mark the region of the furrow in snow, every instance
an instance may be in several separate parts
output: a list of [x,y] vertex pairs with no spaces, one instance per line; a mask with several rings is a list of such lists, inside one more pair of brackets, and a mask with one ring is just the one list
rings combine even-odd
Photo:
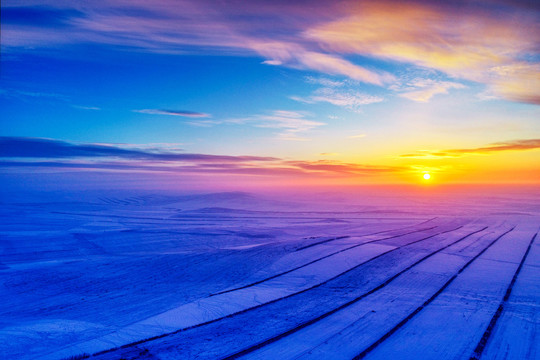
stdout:
[[251,287],[199,300],[125,327],[108,335],[71,346],[50,355],[50,358],[64,357],[76,354],[98,352],[120,346],[141,343],[140,338],[150,340],[179,332],[190,328],[207,324],[268,304],[311,290],[337,278],[357,268],[362,265],[396,249],[430,239],[436,236],[458,230],[463,226],[458,226],[418,239],[411,234],[403,239],[403,245],[397,247],[383,244],[360,244],[365,246],[354,246],[315,263],[279,277]]
[[[264,278],[248,284],[212,294],[209,296],[214,296],[251,287],[257,285],[300,269],[340,253],[351,250],[364,245],[377,242],[413,234],[434,229],[435,227],[430,227],[388,237],[388,236],[378,239],[374,239],[369,235],[363,236],[359,239],[357,244],[351,246],[346,244],[329,247],[313,249],[310,249],[299,254],[294,253],[284,257],[272,268],[287,269]],[[429,235],[421,239],[422,240],[438,235],[441,232]],[[299,260],[303,262],[302,264],[291,268],[287,268],[294,264],[298,264]],[[338,237],[329,240],[339,240],[347,237]],[[313,259],[314,256],[320,256],[315,258]],[[304,247],[304,249],[308,249],[308,247]]]
[[477,347],[471,359],[504,359],[509,360],[532,359],[539,358],[538,346],[540,342],[540,307],[536,298],[540,292],[540,245],[538,241],[538,233],[532,238],[525,255],[503,299]]
[[497,239],[470,260],[430,298],[389,331],[354,358],[386,359],[390,356],[420,359],[462,359],[470,356],[495,312],[526,250],[530,237],[530,231],[518,225],[518,229]]
[[[452,245],[464,240],[475,234],[485,230],[487,228],[484,228],[470,233],[428,254],[409,266],[399,272],[382,283],[352,300],[342,305],[324,313],[317,317],[301,324],[283,333],[274,336],[227,357],[224,359],[234,359],[251,353],[262,348],[264,354],[262,354],[261,358],[271,357],[276,356],[280,358],[290,358],[290,356],[279,351],[288,347],[286,346],[281,346],[276,343],[276,347],[264,349],[267,346],[287,337],[324,319],[353,305],[369,295],[381,290],[402,274],[408,271],[435,254],[447,248]],[[275,349],[278,353],[277,353],[271,349]],[[257,358],[256,354],[253,358]],[[293,339],[292,343],[295,343]]]

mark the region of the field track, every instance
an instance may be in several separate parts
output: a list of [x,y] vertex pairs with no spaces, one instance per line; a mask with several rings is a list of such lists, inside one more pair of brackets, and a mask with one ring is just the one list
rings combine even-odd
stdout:
[[[507,359],[520,358],[521,354],[536,354],[536,342],[524,341],[502,333],[507,320],[516,327],[515,306],[537,315],[534,294],[527,293],[520,280],[533,281],[539,277],[529,268],[538,266],[538,246],[535,240],[538,228],[533,225],[502,221],[488,224],[464,219],[432,219],[415,225],[362,235],[347,235],[324,238],[299,247],[244,283],[211,294],[207,297],[129,326],[122,331],[50,354],[52,359],[63,354],[88,353],[87,349],[102,349],[90,357],[95,359],[138,358],[153,358],[154,354],[170,358],[231,359],[325,359],[330,353],[334,359],[385,359],[391,354],[402,353],[405,358],[480,359],[496,350],[492,338],[504,336]],[[529,297],[529,303],[514,304],[513,299],[518,294]],[[528,338],[537,336],[534,324],[522,331]],[[140,339],[126,342],[134,334]]]

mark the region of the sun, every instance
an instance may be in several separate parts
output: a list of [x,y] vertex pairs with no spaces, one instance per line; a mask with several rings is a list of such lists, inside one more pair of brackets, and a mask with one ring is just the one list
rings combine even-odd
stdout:
[[431,178],[430,174],[428,173],[424,173],[423,175],[423,179],[428,180]]

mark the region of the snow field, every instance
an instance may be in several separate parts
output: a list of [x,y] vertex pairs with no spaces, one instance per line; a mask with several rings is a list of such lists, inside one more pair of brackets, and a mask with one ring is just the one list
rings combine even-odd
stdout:
[[[481,359],[533,359],[538,357],[538,308],[540,251],[537,242],[530,243],[540,224],[540,215],[531,201],[501,198],[484,202],[461,201],[470,205],[461,210],[439,203],[381,204],[366,206],[347,205],[345,212],[341,201],[325,206],[325,211],[315,211],[303,204],[261,200],[239,193],[206,196],[105,198],[94,202],[0,204],[5,219],[0,220],[0,298],[0,352],[9,359],[61,359],[87,352],[94,359],[223,359],[244,358],[267,359],[334,359],[369,358],[462,359],[471,356],[481,337],[488,337]],[[492,332],[486,331],[489,323],[495,324]]]

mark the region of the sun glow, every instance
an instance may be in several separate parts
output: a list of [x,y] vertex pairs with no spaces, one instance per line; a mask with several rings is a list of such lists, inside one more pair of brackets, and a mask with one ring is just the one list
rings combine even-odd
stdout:
[[423,175],[423,179],[428,180],[431,178],[430,174],[428,173],[424,173]]

